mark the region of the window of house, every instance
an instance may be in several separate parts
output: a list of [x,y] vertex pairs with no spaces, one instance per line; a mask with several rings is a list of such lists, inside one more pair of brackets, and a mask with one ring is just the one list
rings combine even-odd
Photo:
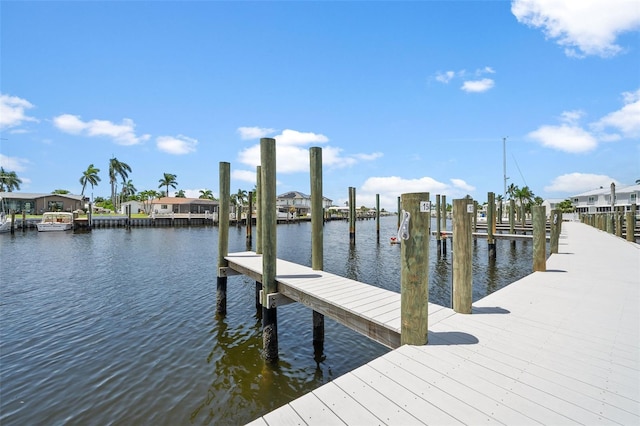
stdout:
[[165,204],[166,205],[161,205],[161,209],[166,210],[167,209],[167,205]]

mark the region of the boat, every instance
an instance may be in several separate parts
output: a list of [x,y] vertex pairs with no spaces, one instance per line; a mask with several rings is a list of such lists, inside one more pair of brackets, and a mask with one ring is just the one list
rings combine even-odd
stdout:
[[7,217],[7,216],[4,212],[0,212],[0,233],[10,232],[11,228],[11,219]]
[[73,227],[73,214],[68,212],[44,212],[41,222],[37,224],[38,231],[62,231],[71,230]]

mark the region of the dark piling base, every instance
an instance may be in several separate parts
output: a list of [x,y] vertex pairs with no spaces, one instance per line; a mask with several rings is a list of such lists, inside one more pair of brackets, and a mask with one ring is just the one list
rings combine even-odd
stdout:
[[217,277],[217,289],[216,312],[216,316],[222,317],[226,316],[227,310],[227,277]]
[[260,298],[260,293],[262,289],[262,283],[261,283],[257,281],[255,283],[255,300],[256,316],[258,319],[262,319],[262,306]]
[[321,314],[313,310],[313,339],[314,355],[314,359],[318,365],[325,360],[324,351],[324,315]]
[[278,344],[277,321],[277,308],[267,308],[263,307],[262,312],[263,336],[263,358],[269,362],[276,362],[278,359]]
[[496,244],[494,243],[490,243],[488,244],[488,248],[489,258],[492,259],[496,259]]

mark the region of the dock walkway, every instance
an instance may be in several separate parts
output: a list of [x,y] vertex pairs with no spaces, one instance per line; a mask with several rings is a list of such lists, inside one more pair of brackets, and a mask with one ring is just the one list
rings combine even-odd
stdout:
[[547,262],[547,271],[534,273],[474,303],[473,315],[451,314],[429,325],[429,344],[424,346],[402,346],[255,420],[251,425],[316,424],[370,425],[375,424],[405,425],[416,424],[640,424],[640,246],[580,223],[564,223],[560,243],[560,253],[551,255]]
[[[276,281],[279,294],[295,302],[299,302],[328,317],[390,348],[400,347],[400,293],[388,290],[294,263],[277,259],[276,270]],[[262,256],[250,251],[229,254],[224,258],[228,261],[229,269],[250,277],[258,282],[262,282]],[[429,303],[429,324],[433,324],[455,313],[452,309]]]

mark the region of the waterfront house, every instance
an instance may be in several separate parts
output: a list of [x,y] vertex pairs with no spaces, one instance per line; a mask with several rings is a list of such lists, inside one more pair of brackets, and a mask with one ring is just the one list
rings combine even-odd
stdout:
[[612,194],[613,196],[613,204],[615,208],[625,211],[630,211],[633,205],[638,205],[638,200],[640,193],[640,185],[620,186],[615,187],[613,192],[611,187],[603,187],[575,195],[570,197],[572,203],[575,208],[577,213],[581,214],[590,213],[588,214],[607,212],[611,212],[612,208]]
[[0,192],[0,196],[3,201],[2,207],[6,213],[12,211],[18,214],[40,215],[47,211],[56,211],[71,212],[85,209],[85,204],[88,203],[88,198],[80,195],[66,194],[36,193],[4,192]]
[[[297,191],[291,191],[277,196],[276,203],[279,212],[287,213],[291,215],[291,218],[310,215],[311,209],[311,196]],[[332,204],[332,200],[325,197],[323,197],[322,207],[325,209],[329,208]]]
[[160,217],[164,216],[177,217],[185,217],[190,218],[201,217],[208,218],[217,215],[219,202],[208,199],[193,198],[171,197],[163,197],[151,200],[151,213],[152,217]]

